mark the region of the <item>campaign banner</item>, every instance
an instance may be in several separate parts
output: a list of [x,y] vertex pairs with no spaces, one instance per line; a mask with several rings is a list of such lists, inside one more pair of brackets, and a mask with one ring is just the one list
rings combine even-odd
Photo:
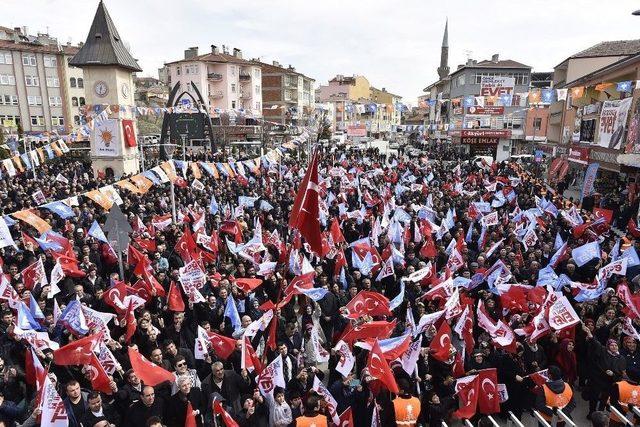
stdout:
[[107,119],[95,124],[92,137],[92,151],[95,156],[110,157],[118,157],[121,153],[120,130],[118,120],[112,119]]
[[588,166],[585,172],[583,183],[582,191],[581,192],[580,203],[582,203],[583,198],[591,195],[594,191],[594,185],[599,165],[598,163],[593,163]]
[[601,112],[600,121],[600,128],[598,140],[596,145],[607,148],[614,149],[620,149],[623,141],[623,137],[626,126],[628,114],[631,105],[632,97],[621,100],[604,101]]
[[467,108],[468,114],[483,115],[498,116],[504,114],[504,106],[469,106]]
[[558,331],[572,326],[580,322],[578,315],[572,307],[567,298],[563,296],[556,301],[549,309],[549,324],[554,330]]
[[367,135],[367,130],[365,126],[366,125],[348,125],[347,128],[347,136],[354,137],[366,137]]
[[486,97],[505,95],[514,95],[515,78],[511,77],[495,76],[482,76],[481,81],[481,85],[480,96],[488,96]]
[[189,301],[194,303],[206,301],[199,291],[204,285],[207,279],[206,275],[200,267],[197,261],[191,261],[186,266],[179,269],[179,281],[181,284],[185,293],[189,297]]

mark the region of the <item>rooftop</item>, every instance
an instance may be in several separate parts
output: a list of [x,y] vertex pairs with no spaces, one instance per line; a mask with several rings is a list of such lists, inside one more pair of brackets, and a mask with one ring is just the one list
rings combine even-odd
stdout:
[[70,45],[48,45],[23,41],[19,42],[12,40],[0,40],[0,49],[5,50],[30,52],[33,53],[56,54],[74,55],[79,51],[78,47]]
[[589,57],[610,56],[631,55],[640,53],[640,39],[633,40],[625,40],[607,41],[601,42],[569,57],[570,58],[582,58]]
[[69,63],[71,66],[95,65],[116,65],[134,71],[142,71],[136,60],[131,55],[127,48],[125,47],[111,18],[102,0],[99,4],[85,43]]
[[280,73],[296,75],[315,81],[315,79],[309,77],[299,72],[293,67],[290,65],[287,67],[282,66],[282,65],[275,61],[271,64],[265,63],[258,60],[253,60],[253,62],[261,67],[263,73]]

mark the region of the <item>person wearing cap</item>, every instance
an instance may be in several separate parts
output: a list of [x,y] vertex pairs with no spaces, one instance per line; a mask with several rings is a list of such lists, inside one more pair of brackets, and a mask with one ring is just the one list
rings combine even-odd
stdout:
[[[541,391],[537,393],[535,407],[541,414],[544,419],[550,422],[557,409],[561,409],[568,417],[576,407],[571,386],[563,381],[560,369],[554,365],[548,367],[548,374],[549,380],[542,386]],[[565,423],[559,419],[557,426],[561,426]]]
[[401,394],[392,401],[394,409],[395,419],[397,427],[415,427],[421,412],[421,404],[419,399],[411,394],[411,384],[407,379],[403,378],[398,381],[398,385],[400,393]]

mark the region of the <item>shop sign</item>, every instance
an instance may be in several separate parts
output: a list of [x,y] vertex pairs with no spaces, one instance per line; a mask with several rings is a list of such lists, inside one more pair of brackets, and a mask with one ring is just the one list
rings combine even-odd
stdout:
[[462,143],[464,144],[477,145],[497,145],[499,142],[499,138],[494,138],[472,137],[463,137],[462,139]]
[[348,136],[359,137],[366,137],[367,135],[367,130],[365,126],[363,125],[348,125],[347,128],[347,134]]
[[511,135],[511,130],[505,129],[507,130],[502,130],[498,129],[494,130],[490,129],[484,130],[461,130],[461,137],[475,137],[498,138],[509,138]]
[[569,148],[569,154],[568,159],[574,162],[583,164],[587,164],[589,160],[589,148],[573,146]]
[[499,115],[504,115],[504,106],[486,106],[482,107],[478,106],[471,106],[467,108],[468,114],[483,115],[490,115],[494,116]]
[[594,114],[598,114],[600,111],[601,104],[602,103],[598,102],[596,103],[587,105],[583,107],[583,114],[585,115]]

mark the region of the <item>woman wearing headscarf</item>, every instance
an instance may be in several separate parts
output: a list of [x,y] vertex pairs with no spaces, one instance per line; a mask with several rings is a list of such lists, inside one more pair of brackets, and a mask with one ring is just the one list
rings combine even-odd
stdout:
[[589,351],[588,357],[593,359],[593,369],[591,373],[590,380],[589,415],[596,410],[603,410],[609,397],[609,391],[614,384],[622,379],[626,368],[626,359],[619,353],[619,349],[617,341],[613,339],[609,339],[604,347],[596,338],[595,340],[590,329],[583,325],[583,330],[587,336],[587,347]]
[[575,351],[574,352],[575,346],[574,341],[566,337],[560,343],[558,352],[555,357],[555,362],[561,370],[566,383],[573,385],[577,378],[577,359]]

